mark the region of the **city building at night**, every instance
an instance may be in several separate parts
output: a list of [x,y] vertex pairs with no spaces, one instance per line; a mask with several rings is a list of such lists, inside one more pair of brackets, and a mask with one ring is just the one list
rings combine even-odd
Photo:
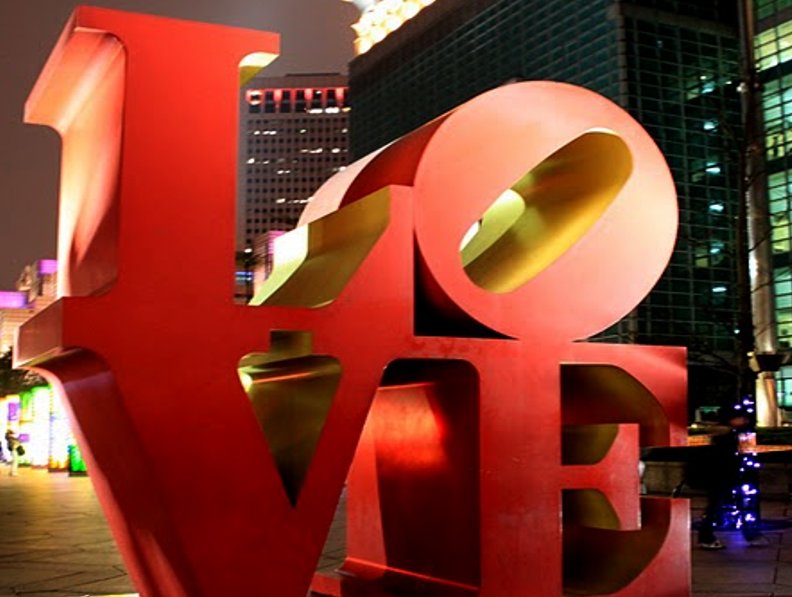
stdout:
[[273,230],[287,230],[293,228],[313,193],[324,181],[344,167],[349,159],[347,146],[349,109],[347,102],[346,76],[338,75],[289,75],[277,78],[255,77],[243,89],[240,138],[242,146],[240,150],[241,167],[239,186],[242,207],[240,248],[252,246],[256,236]]
[[[756,65],[761,86],[761,108],[764,127],[765,163],[770,216],[770,238],[772,250],[772,267],[777,339],[780,351],[789,352],[792,346],[792,225],[789,220],[792,209],[792,0],[756,0],[755,5],[755,46]],[[792,408],[792,366],[786,365],[776,375],[778,400],[783,407]]]
[[[13,430],[25,445],[26,452],[20,459],[20,464],[54,471],[65,470],[85,472],[85,468],[71,432],[67,414],[60,400],[49,386],[39,378],[39,384],[27,387],[18,393],[6,395],[0,389],[0,438],[9,429]],[[56,300],[57,260],[44,259],[25,266],[20,274],[13,291],[0,291],[0,355],[10,350],[14,344],[18,328]]]
[[38,261],[25,267],[21,273],[16,284],[16,289],[12,291],[0,291],[0,354],[5,353],[13,346],[17,329],[35,314],[51,304],[56,299],[57,261],[48,259]]
[[665,155],[676,182],[680,209],[679,237],[671,264],[653,291],[632,314],[598,337],[607,341],[681,345],[689,347],[691,411],[699,405],[731,402],[735,394],[739,307],[736,273],[736,225],[738,205],[740,115],[738,19],[734,1],[657,0],[568,2],[557,0],[539,3],[522,0],[439,0],[426,7],[356,57],[350,65],[351,149],[355,160],[476,95],[500,85],[519,80],[552,80],[572,83],[597,91],[624,107],[648,130]]
[[238,196],[239,200],[237,238],[238,260],[236,294],[249,298],[254,278],[261,279],[261,265],[272,260],[266,251],[271,245],[271,238],[294,227],[316,189],[328,178],[345,167],[348,162],[348,133],[349,111],[346,76],[338,74],[295,74],[282,77],[254,77],[243,87],[241,98]]

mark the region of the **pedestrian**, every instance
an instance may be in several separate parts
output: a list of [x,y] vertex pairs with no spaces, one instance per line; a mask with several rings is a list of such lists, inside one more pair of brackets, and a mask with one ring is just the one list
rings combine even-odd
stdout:
[[707,492],[707,505],[698,535],[698,544],[700,548],[708,550],[719,550],[726,547],[717,537],[714,531],[722,519],[724,510],[728,506],[733,506],[738,512],[737,526],[741,531],[748,545],[755,547],[768,545],[768,539],[760,532],[758,516],[743,511],[744,505],[738,496],[738,492],[743,491],[744,475],[740,450],[740,434],[750,431],[750,420],[746,414],[738,410],[730,410],[723,419],[725,426],[720,432],[711,437],[706,460],[706,468],[700,472],[705,476],[704,482]]
[[10,467],[9,476],[17,476],[18,470],[19,456],[24,453],[24,449],[14,431],[10,429],[8,429],[5,435],[6,446],[10,456]]

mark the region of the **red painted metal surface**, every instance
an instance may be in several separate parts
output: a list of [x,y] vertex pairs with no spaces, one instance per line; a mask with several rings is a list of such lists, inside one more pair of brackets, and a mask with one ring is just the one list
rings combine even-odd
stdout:
[[[674,186],[661,155],[644,131],[617,106],[583,89],[548,82],[508,86],[481,96],[344,172],[319,192],[303,223],[359,206],[387,210],[387,226],[333,301],[314,307],[232,305],[238,61],[247,53],[278,50],[272,35],[82,7],[69,24],[29,101],[27,119],[56,127],[65,139],[59,260],[64,261],[63,298],[22,328],[15,361],[41,370],[67,397],[94,483],[128,567],[141,593],[147,596],[306,595],[346,476],[349,493],[348,559],[338,580],[315,579],[314,591],[346,595],[558,595],[562,594],[687,595],[690,579],[686,502],[638,499],[637,445],[683,445],[685,437],[685,357],[683,349],[574,342],[602,329],[634,308],[658,277],[670,256],[676,225]],[[341,372],[318,441],[290,493],[283,487],[289,456],[274,455],[236,372],[244,356],[256,355],[271,384],[312,378],[298,363],[338,363]],[[459,241],[474,220],[489,221],[488,205],[512,186],[539,218],[509,221],[519,242],[530,231],[547,239],[532,249],[544,260],[509,262],[493,282],[486,267],[463,269]],[[329,276],[340,250],[330,242],[316,271]],[[301,341],[299,359],[281,345]],[[284,285],[305,285],[299,274]]]

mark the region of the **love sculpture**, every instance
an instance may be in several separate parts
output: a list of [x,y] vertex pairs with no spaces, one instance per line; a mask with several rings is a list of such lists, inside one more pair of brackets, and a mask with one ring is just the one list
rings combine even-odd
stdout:
[[[687,595],[690,575],[687,503],[639,496],[638,446],[679,445],[685,441],[685,352],[678,348],[580,342],[630,312],[658,279],[671,253],[676,227],[675,189],[662,156],[645,131],[618,106],[582,88],[547,82],[519,83],[487,92],[346,169],[319,189],[299,228],[282,238],[273,275],[250,306],[232,304],[239,67],[259,68],[278,53],[276,35],[86,7],[77,9],[46,65],[26,105],[26,121],[54,127],[63,138],[59,239],[61,298],[21,329],[15,362],[44,373],[67,399],[97,493],[135,584],[144,596],[304,596],[309,589],[329,595],[540,596],[572,594]],[[314,574],[344,484],[348,495],[347,560],[333,578]]]

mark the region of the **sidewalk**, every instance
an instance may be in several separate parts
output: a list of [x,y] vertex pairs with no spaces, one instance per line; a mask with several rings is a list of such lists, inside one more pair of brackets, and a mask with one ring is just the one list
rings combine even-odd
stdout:
[[22,468],[18,477],[8,477],[5,466],[0,466],[0,596],[21,595],[28,597],[79,596],[89,594],[131,593],[134,589],[101,512],[89,479]]
[[[7,477],[4,467],[0,467],[0,548],[0,597],[19,595],[27,597],[81,597],[87,595],[127,594],[135,592],[102,515],[88,478],[46,473],[22,468],[18,477]],[[718,532],[719,538],[729,546],[724,551],[708,552],[693,547],[693,597],[792,597],[792,528],[779,528],[766,531],[771,546],[760,548],[748,548],[739,532]],[[792,503],[783,501],[764,501],[761,514],[768,523],[785,521],[792,517]],[[326,568],[338,562],[343,550],[342,525],[335,522],[321,567]],[[691,504],[693,521],[700,517],[704,504],[702,498],[693,498]]]
[[[731,597],[792,597],[792,526],[777,524],[774,530],[772,524],[785,522],[792,517],[792,502],[776,500],[770,501],[764,500],[761,504],[761,513],[767,528],[764,532],[771,544],[766,547],[748,547],[739,531],[717,531],[718,538],[727,545],[726,549],[718,551],[706,551],[697,548],[695,532],[691,537],[693,581],[692,592],[693,597],[713,597],[723,595]],[[695,497],[691,499],[691,520],[695,521],[701,518],[706,502],[705,498]]]

